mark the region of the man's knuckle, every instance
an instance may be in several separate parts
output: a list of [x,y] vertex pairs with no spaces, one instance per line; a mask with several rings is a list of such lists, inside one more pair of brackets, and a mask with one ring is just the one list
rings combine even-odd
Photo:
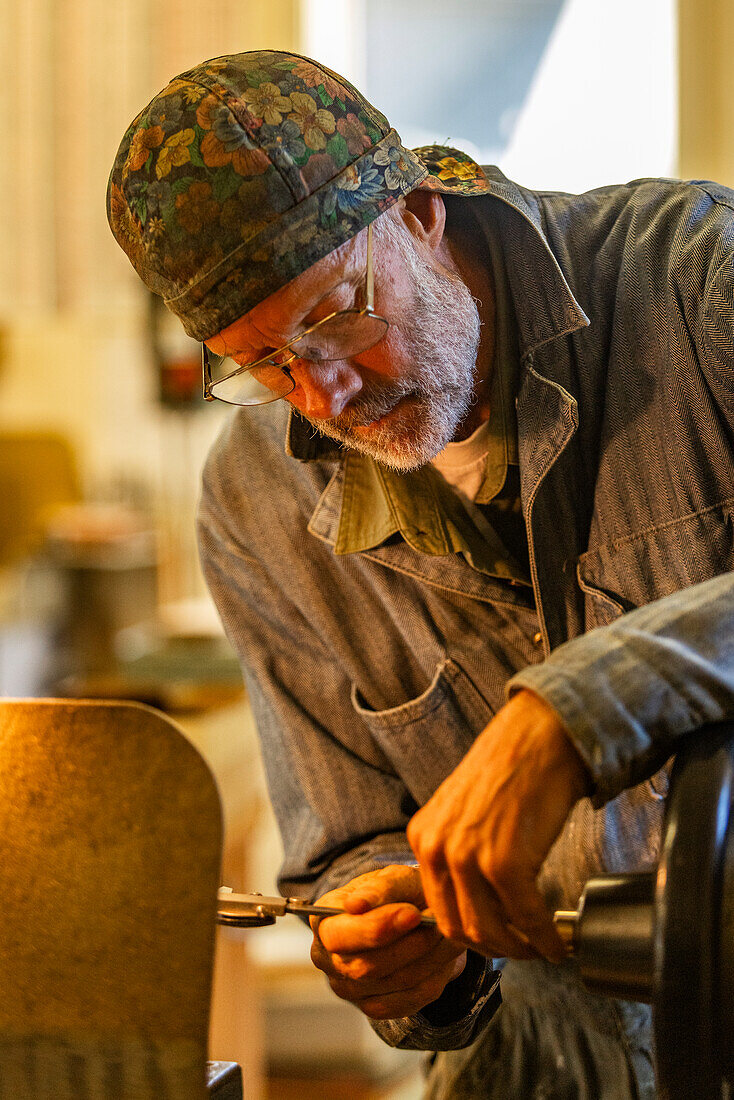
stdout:
[[367,884],[380,875],[380,869],[377,870],[365,872],[355,878],[348,883],[347,888],[351,893],[361,889]]
[[469,941],[473,944],[478,944],[482,942],[484,938],[484,932],[477,921],[472,919],[464,923],[463,928],[463,934],[462,938]]
[[419,864],[423,866],[428,855],[428,846],[422,836],[418,834],[409,834],[408,839],[412,850]]
[[471,869],[474,864],[474,854],[471,847],[462,841],[452,841],[447,844],[446,849],[446,860],[452,871],[462,874]]
[[419,861],[422,867],[428,867],[431,871],[436,872],[444,870],[446,863],[446,859],[444,846],[437,841],[426,846],[420,850],[420,854]]
[[440,931],[446,939],[463,941],[464,936],[464,931],[461,921],[454,917],[448,917],[441,920]]
[[373,964],[363,957],[357,957],[344,964],[344,972],[352,981],[363,981],[373,976],[375,968]]

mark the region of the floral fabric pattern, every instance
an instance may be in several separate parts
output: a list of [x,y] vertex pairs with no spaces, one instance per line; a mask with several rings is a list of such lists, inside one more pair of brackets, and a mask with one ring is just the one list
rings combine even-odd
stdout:
[[465,195],[489,194],[492,190],[490,182],[480,166],[470,157],[462,151],[442,146],[420,147],[414,151],[426,165],[430,174],[422,185],[424,189],[436,190],[444,193],[459,192]]
[[349,82],[305,57],[272,51],[257,51],[214,59],[177,76],[131,124],[120,146],[108,185],[108,217],[115,236],[146,285],[180,316],[188,334],[202,340],[221,330],[281,286],[359,232],[402,196],[420,186],[469,194],[486,193],[491,188],[480,168],[463,153],[438,147],[410,152],[386,120]]
[[319,151],[326,148],[326,135],[332,135],[336,128],[336,123],[333,113],[323,108],[318,108],[311,95],[295,92],[290,97],[293,109],[290,119],[296,124],[303,135],[306,145],[314,151]]

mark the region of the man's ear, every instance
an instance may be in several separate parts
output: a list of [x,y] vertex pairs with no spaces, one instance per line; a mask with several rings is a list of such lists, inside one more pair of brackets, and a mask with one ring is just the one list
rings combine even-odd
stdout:
[[406,226],[415,238],[423,242],[434,252],[438,249],[443,239],[446,220],[445,204],[440,193],[433,191],[416,189],[403,197],[400,215]]

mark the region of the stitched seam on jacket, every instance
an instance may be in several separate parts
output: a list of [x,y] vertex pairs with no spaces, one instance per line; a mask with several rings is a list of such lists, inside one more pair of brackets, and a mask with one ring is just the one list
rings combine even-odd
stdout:
[[[420,581],[438,589],[493,605],[510,607],[528,611],[535,610],[519,602],[517,603],[492,596],[485,596],[477,595],[464,588],[456,587],[446,583],[436,581],[417,571],[414,571],[402,566],[398,566],[368,552],[362,551],[362,556],[398,573]],[[522,587],[527,590],[530,586],[524,585]]]
[[731,210],[734,210],[734,204],[727,202],[725,198],[720,194],[713,193],[703,182],[698,181],[695,185],[707,195],[716,205],[724,207]]
[[450,658],[438,666],[428,687],[419,695],[396,706],[377,711],[365,708],[355,703],[355,711],[369,725],[371,719],[376,724],[388,726],[398,725],[403,728],[430,715],[444,704],[449,694],[451,679],[445,675]]
[[640,531],[603,544],[593,550],[588,551],[578,557],[580,561],[597,554],[605,547],[611,547],[615,550],[647,536],[691,521],[696,518],[716,511],[734,503],[734,497],[729,497],[703,509],[690,512],[680,517],[655,525],[646,528]]

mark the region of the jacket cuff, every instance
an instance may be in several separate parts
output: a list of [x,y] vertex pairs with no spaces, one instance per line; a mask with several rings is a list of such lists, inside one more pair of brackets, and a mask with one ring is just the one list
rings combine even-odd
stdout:
[[[332,861],[328,868],[310,887],[308,894],[309,900],[314,900],[367,872],[378,870],[390,865],[400,865],[417,867],[417,861],[408,843],[404,832],[378,835],[365,844],[357,846]],[[292,884],[280,879],[278,885],[281,892],[286,896],[293,894],[305,895],[303,885]]]
[[460,1049],[470,1045],[491,1019],[501,1004],[500,972],[493,969],[491,960],[468,951],[466,969],[458,978],[448,984],[441,997],[414,1016],[390,1020],[370,1021],[372,1027],[383,1041],[396,1048],[438,1051]]

